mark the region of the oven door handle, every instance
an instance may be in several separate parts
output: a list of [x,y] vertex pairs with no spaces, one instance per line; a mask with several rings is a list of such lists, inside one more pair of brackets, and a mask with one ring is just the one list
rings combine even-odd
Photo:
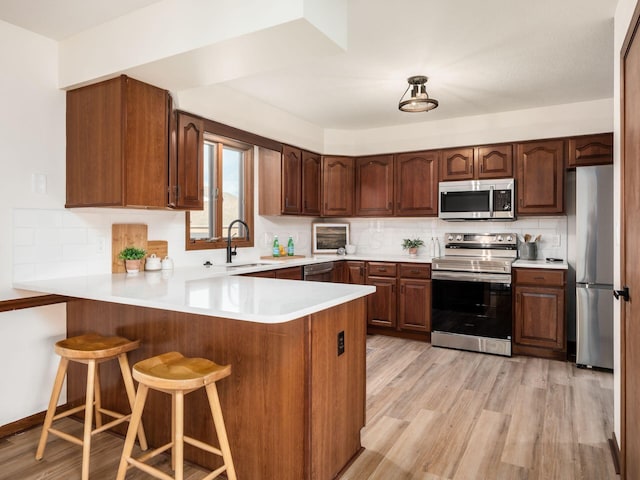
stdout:
[[494,195],[494,185],[491,185],[489,189],[489,217],[492,218],[494,217],[494,207],[493,203]]
[[511,274],[505,274],[478,273],[464,272],[437,271],[432,271],[432,280],[446,280],[457,281],[480,282],[494,283],[507,285],[511,285]]

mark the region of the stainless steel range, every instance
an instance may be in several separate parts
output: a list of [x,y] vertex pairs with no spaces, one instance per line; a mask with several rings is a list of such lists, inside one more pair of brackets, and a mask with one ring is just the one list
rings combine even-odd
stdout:
[[450,233],[445,235],[445,256],[432,259],[432,345],[502,355],[511,356],[512,317],[511,265],[518,255],[518,242],[516,233],[477,234],[473,233]]

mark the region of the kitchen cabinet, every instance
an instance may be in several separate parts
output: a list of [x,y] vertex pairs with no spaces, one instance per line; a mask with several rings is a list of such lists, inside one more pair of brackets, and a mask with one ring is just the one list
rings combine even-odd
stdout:
[[365,267],[365,261],[346,261],[345,264],[348,274],[347,282],[351,284],[365,284],[366,280]]
[[284,144],[282,155],[282,213],[287,214],[302,214],[301,171],[301,158],[302,154],[301,150],[285,145]]
[[442,150],[440,166],[440,180],[445,181],[451,181],[496,178],[508,178],[513,177],[513,144],[499,144],[494,145],[458,148]]
[[394,172],[395,188],[395,216],[438,216],[438,169],[439,151],[434,151],[419,152],[400,154],[396,155]]
[[565,310],[566,282],[566,270],[517,268],[513,270],[514,278],[515,305],[514,312],[514,336],[513,353],[566,360],[566,325]]
[[176,136],[175,155],[169,156],[172,160],[170,167],[170,176],[172,184],[169,189],[169,205],[178,209],[197,210],[202,210],[204,206],[204,178],[203,174],[204,166],[204,119],[184,112],[176,112]]
[[286,145],[283,146],[281,170],[282,174],[281,189],[282,208],[281,213],[286,214],[320,216],[321,176],[321,157],[317,154]]
[[288,267],[286,268],[281,268],[274,270],[263,271],[247,273],[241,275],[244,276],[263,278],[273,278],[282,279],[299,280],[303,280],[303,276],[302,267]]
[[556,140],[525,142],[517,144],[516,151],[517,197],[517,215],[535,215],[560,214],[564,212],[564,173],[565,169],[564,152],[564,140]]
[[398,325],[401,330],[409,330],[428,333],[431,329],[430,321],[431,313],[431,292],[430,265],[426,264],[400,264],[399,269],[399,285],[400,285],[398,309]]
[[357,158],[355,167],[356,183],[355,191],[356,195],[356,216],[392,216],[394,212],[393,204],[394,198],[393,192],[394,184],[393,180],[394,168],[393,155],[377,155]]
[[602,134],[577,136],[568,139],[568,167],[588,166],[592,165],[613,164],[613,133],[604,133]]
[[338,216],[343,217],[352,216],[354,212],[354,192],[355,188],[354,169],[355,158],[340,156],[323,156],[322,161],[322,216]]
[[[410,263],[366,262],[366,284],[376,286],[376,292],[368,297],[368,319],[369,331],[377,333],[385,333],[419,339],[427,339],[430,333],[431,303],[431,264]],[[352,262],[353,279],[358,279],[359,267],[356,262]]]
[[169,115],[171,108],[171,99],[167,91],[122,75],[113,79],[67,91],[66,128],[66,207],[129,207],[168,208]]

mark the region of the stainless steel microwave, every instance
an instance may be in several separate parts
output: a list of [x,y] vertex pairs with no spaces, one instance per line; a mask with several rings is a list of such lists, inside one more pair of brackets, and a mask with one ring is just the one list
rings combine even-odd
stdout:
[[439,182],[439,218],[446,220],[487,220],[506,221],[515,220],[515,182],[513,178],[503,179],[477,180]]

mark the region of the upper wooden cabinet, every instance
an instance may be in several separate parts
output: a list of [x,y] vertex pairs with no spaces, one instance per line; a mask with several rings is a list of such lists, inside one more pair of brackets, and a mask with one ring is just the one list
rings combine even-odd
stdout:
[[605,133],[604,134],[577,136],[579,137],[572,137],[568,139],[568,167],[573,167],[594,165],[609,164],[613,164],[613,133]]
[[354,190],[355,186],[354,173],[354,158],[341,156],[324,156],[322,160],[322,216],[352,216],[354,211]]
[[67,92],[66,145],[66,207],[108,206],[166,208],[168,204],[168,165],[170,97],[167,91],[124,76],[72,90]]
[[491,178],[509,178],[513,176],[513,144],[501,144],[497,145],[448,149],[442,151],[440,163],[440,180],[445,181],[467,180]]
[[321,159],[320,155],[283,144],[282,161],[282,214],[310,215],[320,216],[321,170]]
[[517,144],[516,150],[517,195],[518,199],[517,210],[518,215],[528,215],[560,214],[564,212],[564,140],[553,140],[551,141],[536,141]]
[[356,215],[361,216],[392,216],[394,211],[393,205],[394,197],[393,192],[394,183],[393,179],[394,171],[393,155],[377,155],[373,156],[361,157],[356,159]]
[[284,144],[282,156],[282,213],[289,214],[302,214],[302,204],[301,200],[302,196],[301,179],[301,158],[302,154],[301,150],[285,145]]
[[396,155],[394,176],[395,180],[395,215],[400,216],[438,216],[438,165],[439,151],[426,151],[422,152],[400,154]]
[[175,154],[171,154],[170,174],[171,184],[169,190],[169,205],[178,209],[201,210],[204,206],[203,174],[204,166],[204,119],[182,112],[176,112],[176,139]]
[[302,194],[302,213],[308,215],[319,216],[321,212],[321,155],[305,151],[302,151],[301,196]]

